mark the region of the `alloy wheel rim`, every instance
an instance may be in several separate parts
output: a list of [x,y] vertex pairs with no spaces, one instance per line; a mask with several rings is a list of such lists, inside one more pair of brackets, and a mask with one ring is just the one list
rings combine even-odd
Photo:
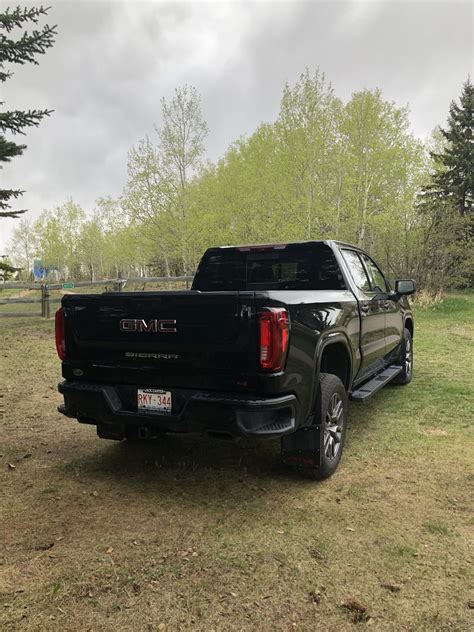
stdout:
[[410,340],[407,337],[405,347],[405,371],[407,375],[411,375],[412,365],[412,349]]
[[324,433],[324,454],[329,460],[333,460],[338,454],[341,446],[343,426],[344,404],[342,397],[339,393],[333,393],[326,415]]

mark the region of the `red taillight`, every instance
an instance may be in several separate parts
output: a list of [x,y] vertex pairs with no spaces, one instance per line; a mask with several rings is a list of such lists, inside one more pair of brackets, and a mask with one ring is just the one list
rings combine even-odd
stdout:
[[266,308],[259,314],[259,325],[260,339],[259,354],[260,368],[265,371],[276,372],[282,370],[288,345],[289,333],[289,323],[287,310],[283,308]]
[[65,332],[64,311],[60,309],[56,311],[55,318],[55,339],[57,352],[59,357],[62,361],[66,359],[65,336]]

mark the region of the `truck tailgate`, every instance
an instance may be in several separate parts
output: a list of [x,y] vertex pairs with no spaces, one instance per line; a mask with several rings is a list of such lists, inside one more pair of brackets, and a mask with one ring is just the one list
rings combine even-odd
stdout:
[[221,388],[223,383],[244,384],[249,387],[248,378],[257,372],[257,338],[254,294],[250,292],[232,292],[204,293],[188,291],[148,293],[112,293],[96,295],[69,295],[63,299],[66,327],[67,366],[77,375],[79,370],[85,378],[101,381],[200,388],[205,384],[207,388]]

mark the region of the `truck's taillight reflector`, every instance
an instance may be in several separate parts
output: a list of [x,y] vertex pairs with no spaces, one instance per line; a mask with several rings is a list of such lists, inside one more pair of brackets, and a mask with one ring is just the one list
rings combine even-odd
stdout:
[[66,360],[65,336],[65,332],[64,311],[60,309],[56,311],[55,318],[55,337],[56,347],[58,355],[61,360]]
[[259,332],[260,336],[259,345],[259,354],[260,368],[265,371],[276,372],[282,370],[284,363],[288,345],[289,333],[289,323],[287,310],[283,308],[275,308],[265,308],[259,315]]

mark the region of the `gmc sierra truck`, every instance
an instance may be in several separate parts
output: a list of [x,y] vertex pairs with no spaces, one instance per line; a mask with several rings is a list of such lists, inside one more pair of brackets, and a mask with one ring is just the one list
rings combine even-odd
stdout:
[[164,433],[207,433],[217,437],[281,438],[282,461],[305,476],[323,480],[335,472],[341,458],[347,427],[348,399],[364,401],[388,383],[407,384],[412,380],[414,320],[406,296],[416,291],[413,280],[396,280],[393,290],[379,267],[369,255],[357,247],[334,241],[310,241],[294,243],[211,248],[204,253],[190,291],[124,292],[64,296],[56,317],[56,344],[64,380],[58,385],[65,401],[57,410],[79,422],[96,426],[98,437],[117,440],[157,438]]

